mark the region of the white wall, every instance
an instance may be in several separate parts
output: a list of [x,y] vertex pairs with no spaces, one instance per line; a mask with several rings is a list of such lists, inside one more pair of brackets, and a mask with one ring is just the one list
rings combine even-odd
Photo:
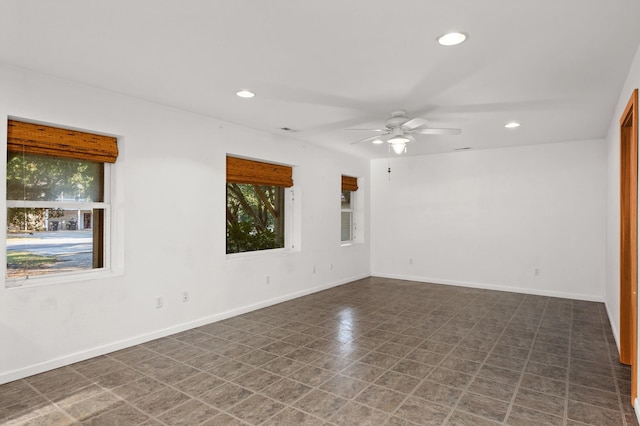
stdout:
[[371,185],[372,275],[400,278],[438,283],[470,286],[590,300],[603,300],[605,223],[605,154],[603,141],[595,140],[501,149],[457,152],[419,157],[393,157],[391,164],[391,180],[387,179],[387,160],[373,161],[371,165]]
[[[0,383],[22,377],[263,306],[369,275],[369,243],[345,247],[340,246],[340,174],[362,177],[360,190],[368,193],[369,162],[282,137],[278,137],[155,104],[9,67],[0,66],[0,118],[17,117],[119,136],[120,155],[115,167],[115,226],[117,241],[115,255],[117,274],[101,279],[8,289],[0,285]],[[228,259],[225,252],[225,158],[227,153],[294,165],[295,189],[301,250],[286,254],[266,254]],[[165,307],[155,309],[155,297],[163,295]],[[182,303],[182,291],[190,291],[190,302]],[[6,126],[0,126],[0,140],[6,141]],[[363,205],[366,225],[369,206]],[[4,176],[6,165],[2,160],[0,174]],[[0,199],[6,199],[1,185]]]
[[607,203],[606,230],[606,260],[605,301],[616,340],[619,348],[620,306],[620,292],[619,288],[620,282],[620,248],[620,217],[620,151],[619,120],[628,102],[633,90],[640,87],[640,47],[637,52],[626,81],[622,89],[618,103],[612,115],[611,125],[606,138],[607,162]]

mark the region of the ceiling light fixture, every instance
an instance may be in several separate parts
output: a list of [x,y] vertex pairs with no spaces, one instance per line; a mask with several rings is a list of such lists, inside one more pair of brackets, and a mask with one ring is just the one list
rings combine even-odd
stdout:
[[371,142],[374,144],[381,144],[385,142],[381,139],[376,139]]
[[391,146],[391,147],[395,153],[399,155],[406,151],[406,143],[410,141],[410,139],[402,135],[398,135],[391,138],[387,141]]
[[516,128],[520,126],[520,123],[516,122],[510,122],[506,124],[505,123],[505,128],[512,129]]
[[389,139],[388,140],[389,143],[393,145],[394,144],[404,144],[410,141],[409,138],[405,137],[406,136],[398,135],[400,136],[395,136]]
[[458,45],[462,43],[467,39],[467,35],[463,33],[457,32],[452,32],[441,36],[437,39],[438,43],[443,46],[454,46]]
[[247,90],[242,90],[237,92],[236,91],[236,95],[239,97],[244,98],[253,98],[255,95],[255,93]]
[[391,146],[394,152],[398,155],[403,154],[401,153],[406,152],[406,144],[404,143],[392,143]]

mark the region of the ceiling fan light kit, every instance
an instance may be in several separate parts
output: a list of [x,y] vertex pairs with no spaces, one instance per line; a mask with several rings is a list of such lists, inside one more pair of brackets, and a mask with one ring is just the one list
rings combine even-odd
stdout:
[[385,121],[385,128],[379,129],[351,129],[354,130],[364,130],[382,133],[381,135],[370,137],[356,141],[351,144],[371,141],[374,144],[382,144],[385,140],[397,155],[406,152],[406,144],[410,142],[415,142],[416,138],[412,135],[456,135],[461,133],[461,129],[446,129],[426,127],[429,121],[420,117],[412,118],[408,118],[406,110],[395,110],[391,112],[391,117]]
[[408,142],[410,142],[410,139],[406,137],[402,136],[395,136],[391,138],[387,140],[387,142],[393,145],[396,144],[405,144]]
[[395,153],[399,155],[405,152],[406,152],[406,142],[393,142],[392,144],[391,142],[391,147]]

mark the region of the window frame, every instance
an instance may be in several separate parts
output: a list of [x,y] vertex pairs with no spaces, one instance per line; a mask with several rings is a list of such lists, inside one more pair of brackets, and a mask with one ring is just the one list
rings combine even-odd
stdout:
[[[299,244],[294,237],[295,233],[294,226],[296,222],[296,210],[295,190],[292,188],[284,188],[285,206],[284,229],[284,247],[233,253],[225,253],[226,260],[236,260],[254,257],[281,255],[298,251],[301,249]],[[225,200],[226,203],[226,195]]]
[[99,268],[93,268],[69,272],[50,273],[41,275],[29,275],[11,278],[7,276],[6,262],[8,253],[6,249],[6,242],[8,237],[5,233],[5,287],[9,288],[22,286],[26,283],[45,283],[51,281],[52,278],[62,278],[79,276],[81,278],[90,274],[102,273],[111,270],[111,228],[111,164],[104,163],[103,180],[103,197],[104,201],[100,202],[42,201],[18,200],[6,200],[5,217],[6,223],[6,209],[13,208],[60,208],[72,210],[87,210],[102,209],[104,218],[102,226],[102,240],[103,266]]
[[[340,215],[340,242],[341,246],[349,246],[354,244],[360,240],[357,234],[357,224],[356,217],[358,205],[359,193],[359,178],[352,176],[341,174],[341,196]],[[345,213],[349,215],[349,234],[350,238],[347,241],[342,239],[342,233],[343,229],[342,224],[342,217]],[[345,192],[349,192],[349,204],[348,208],[343,208],[342,203],[342,197]]]
[[[355,210],[355,191],[343,190],[341,193],[341,201],[343,192],[349,192],[349,208],[343,208],[341,203],[341,218],[340,222],[341,226],[341,233],[340,237],[341,245],[349,245],[353,244],[356,239],[355,233],[356,229],[354,217]],[[350,237],[347,241],[342,239],[342,214],[347,213],[349,214],[349,231]]]
[[[259,200],[257,205],[259,209],[264,209],[268,222],[267,229],[271,224],[273,220],[273,232],[274,240],[269,242],[279,246],[275,247],[268,247],[251,250],[226,252],[226,254],[234,254],[259,251],[282,249],[286,247],[286,203],[286,188],[278,185],[260,185],[244,183],[237,183],[227,182],[226,193],[226,201],[227,207],[229,207],[230,193],[229,186],[234,185],[250,187],[249,191],[256,195],[256,199]],[[258,192],[256,187],[267,188],[271,191],[277,192],[274,196],[275,205],[271,206],[273,213],[265,207],[266,191],[264,191],[262,197],[257,195]],[[238,206],[238,214],[236,220],[241,216],[250,216],[241,201]],[[227,240],[226,241],[226,250],[230,249],[228,236],[230,223],[226,221]],[[254,224],[257,222],[255,217],[249,222]],[[274,215],[280,209],[280,217]],[[243,196],[244,201],[248,204],[250,202]],[[257,234],[261,234],[257,231],[257,227],[253,227]],[[237,200],[237,195],[230,197]],[[239,224],[247,222],[239,220]],[[242,188],[240,191],[244,194],[245,192]],[[246,233],[241,234],[246,235]]]
[[[296,228],[298,222],[300,200],[296,198],[296,192],[293,177],[293,166],[264,159],[258,159],[227,153],[226,158],[226,169],[225,189],[228,183],[256,184],[263,185],[262,181],[271,171],[264,169],[274,168],[275,175],[266,178],[272,186],[278,186],[283,188],[284,203],[284,229],[283,233],[284,241],[283,247],[232,253],[226,253],[226,239],[225,243],[225,258],[231,260],[259,256],[280,255],[301,250],[300,239],[296,236],[300,234]],[[251,170],[238,173],[238,165],[243,166],[252,163],[258,166],[257,175]],[[230,181],[230,160],[233,164],[233,177]],[[228,201],[226,188],[225,190],[225,206]],[[225,218],[225,236],[228,225]]]
[[[122,214],[115,215],[113,208],[117,196],[116,192],[121,191],[122,183],[116,181],[121,172],[121,164],[117,165],[115,160],[118,156],[118,147],[114,147],[115,155],[112,159],[103,161],[84,158],[78,160],[85,161],[94,161],[103,165],[102,188],[104,201],[96,202],[48,201],[8,200],[6,189],[8,141],[5,147],[5,154],[3,162],[5,178],[5,207],[0,217],[5,223],[5,243],[2,249],[5,260],[3,264],[4,289],[12,289],[29,288],[77,282],[117,276],[123,274],[124,261],[122,252],[115,247],[116,243],[122,244]],[[102,267],[75,271],[9,278],[7,274],[7,213],[9,208],[57,208],[57,207],[74,210],[95,209],[103,209],[102,228]],[[7,123],[18,121],[22,123],[53,128],[57,130],[68,131],[76,137],[80,135],[93,135],[99,138],[110,138],[120,145],[123,138],[105,133],[86,133],[86,131],[65,127],[55,124],[50,124],[24,119],[6,116]],[[60,158],[70,158],[61,154]],[[121,158],[117,163],[123,163]]]

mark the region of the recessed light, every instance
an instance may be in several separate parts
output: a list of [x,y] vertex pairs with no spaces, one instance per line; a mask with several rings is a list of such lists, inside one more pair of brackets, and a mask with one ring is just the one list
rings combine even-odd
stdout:
[[243,98],[253,98],[255,95],[255,93],[247,90],[243,90],[236,92],[236,95]]
[[467,35],[463,33],[457,32],[453,32],[440,36],[437,40],[440,45],[445,46],[453,46],[458,45],[465,41],[467,37]]
[[516,122],[510,122],[506,124],[505,123],[505,128],[512,129],[516,128],[520,126],[520,123]]

